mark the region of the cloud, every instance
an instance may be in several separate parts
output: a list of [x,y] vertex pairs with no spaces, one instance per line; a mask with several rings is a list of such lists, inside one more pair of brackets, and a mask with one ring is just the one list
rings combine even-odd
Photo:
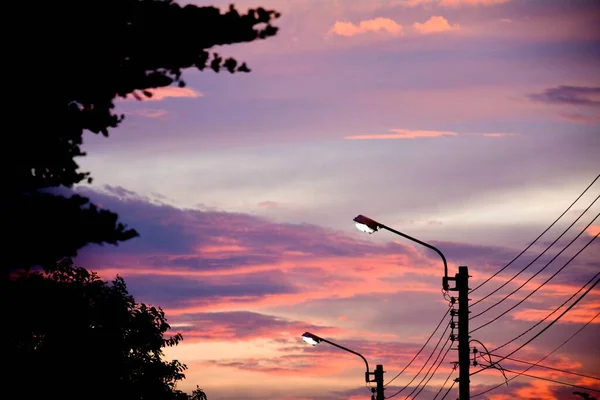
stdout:
[[177,329],[187,338],[199,340],[235,340],[235,341],[256,339],[260,338],[281,339],[296,337],[303,332],[308,331],[318,332],[323,335],[332,335],[339,334],[340,330],[329,326],[316,325],[301,321],[296,321],[272,315],[246,311],[226,311],[224,312],[214,312],[189,314],[178,320],[182,327]]
[[585,106],[595,107],[600,106],[600,87],[586,86],[572,86],[562,85],[553,88],[549,88],[540,93],[530,94],[528,97],[532,100],[549,104]]
[[434,137],[453,136],[457,136],[458,133],[447,131],[429,131],[415,130],[395,129],[391,129],[392,134],[374,134],[358,135],[346,136],[345,139],[350,140],[378,140],[401,139],[436,138]]
[[330,34],[334,34],[340,36],[350,37],[371,32],[374,33],[379,33],[384,32],[393,35],[398,35],[402,34],[403,27],[392,19],[388,18],[379,17],[374,19],[364,20],[357,25],[350,22],[340,21],[336,21],[334,25],[330,30]]
[[[203,94],[190,87],[184,87],[182,88],[174,86],[170,86],[151,89],[147,89],[153,96],[149,98],[142,94],[141,93],[137,94],[143,101],[160,101],[164,100],[168,98],[194,98],[203,97]],[[127,96],[126,100],[136,100],[135,95],[131,94]]]
[[515,136],[515,134],[513,133],[502,133],[496,132],[494,133],[483,133],[479,135],[481,136],[491,138],[498,138],[511,136]]
[[588,235],[594,237],[592,236],[600,235],[600,225],[591,225],[586,231],[586,232]]
[[132,111],[128,112],[125,112],[125,114],[133,115],[148,118],[159,118],[165,115],[166,115],[167,111],[162,109],[141,109]]
[[450,25],[447,19],[442,16],[431,16],[426,22],[422,23],[414,23],[413,27],[418,33],[423,34],[431,34],[451,31],[460,29],[460,25]]
[[562,112],[558,114],[561,119],[572,122],[582,124],[591,125],[595,125],[600,124],[600,113],[596,113],[595,115],[576,112]]
[[[169,355],[190,365],[188,377],[193,388],[197,373],[212,382],[213,390],[218,390],[218,377],[234,372],[241,382],[253,382],[276,373],[279,383],[294,391],[285,379],[306,380],[322,372],[346,389],[360,367],[334,348],[303,346],[298,335],[307,330],[348,346],[395,371],[402,369],[425,341],[446,309],[446,303],[439,294],[442,269],[437,253],[407,245],[404,241],[378,242],[369,237],[342,233],[315,225],[279,223],[251,215],[213,210],[181,209],[161,203],[162,196],[145,197],[122,187],[112,186],[99,191],[80,186],[77,191],[119,213],[122,220],[138,230],[142,237],[117,247],[89,246],[76,260],[79,265],[98,271],[103,278],[111,278],[118,274],[124,277],[132,294],[140,301],[163,307],[175,332],[181,332],[185,339],[181,345],[169,350]],[[455,270],[455,260],[468,263],[474,284],[514,257],[514,251],[500,247],[475,246],[462,243],[431,242],[447,255],[451,275]],[[486,332],[486,343],[501,343],[525,330],[532,323],[507,316],[503,330]],[[556,292],[565,295],[574,290],[571,284],[547,285],[536,296],[533,311],[546,309],[556,302]],[[295,392],[315,399],[300,385]],[[590,358],[585,353],[580,362],[587,368]],[[413,365],[406,373],[416,373],[421,365]],[[499,275],[489,286],[503,282]],[[448,374],[450,365],[441,366]],[[222,394],[224,399],[239,397]],[[574,314],[579,321],[583,315]]]
[[403,0],[398,3],[406,7],[429,6],[436,5],[442,7],[451,7],[455,8],[463,6],[489,6],[501,4],[508,2],[512,0]]
[[471,6],[489,6],[502,4],[507,3],[512,0],[440,0],[438,4],[442,7],[450,7]]
[[[417,130],[395,129],[391,129],[389,134],[374,134],[354,135],[346,136],[345,139],[350,140],[379,140],[402,139],[409,139],[432,138],[448,136],[458,136],[460,133],[449,131],[433,131]],[[478,136],[490,138],[500,138],[512,136],[516,136],[516,133],[504,132],[490,132],[488,133],[470,133],[464,134],[470,136]]]
[[[590,303],[582,304],[578,304],[577,307],[570,311],[561,318],[557,323],[576,323],[583,324],[587,323],[594,318],[594,316],[600,313],[600,301],[598,301],[598,290],[590,292],[590,297],[595,296],[597,301]],[[519,320],[533,322],[538,322],[544,318],[556,308],[542,309],[537,309],[527,308],[519,310],[513,313],[512,317]],[[591,323],[600,324],[600,319],[595,318]],[[559,315],[561,315],[558,313],[548,320],[551,321]],[[564,311],[562,308],[560,311]]]
[[277,202],[273,201],[264,201],[257,204],[259,207],[270,208],[279,208],[280,206],[281,205]]

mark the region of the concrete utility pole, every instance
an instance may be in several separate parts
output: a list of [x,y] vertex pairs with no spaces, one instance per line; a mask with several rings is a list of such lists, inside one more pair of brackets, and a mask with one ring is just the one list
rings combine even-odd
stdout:
[[374,373],[376,385],[376,400],[383,400],[385,399],[384,394],[384,382],[383,375],[385,371],[383,370],[383,366],[381,365],[377,365],[375,370]]
[[469,377],[470,373],[470,361],[469,328],[469,301],[468,297],[469,291],[468,283],[469,275],[467,266],[459,266],[459,271],[456,275],[455,280],[456,284],[455,288],[450,290],[458,291],[458,345],[459,367],[459,400],[470,400],[470,381]]

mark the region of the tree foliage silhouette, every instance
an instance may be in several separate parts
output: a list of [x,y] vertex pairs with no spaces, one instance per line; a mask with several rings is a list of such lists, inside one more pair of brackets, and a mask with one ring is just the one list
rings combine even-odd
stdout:
[[[2,222],[9,234],[4,246],[13,250],[3,258],[4,269],[27,269],[38,264],[51,269],[62,256],[74,256],[86,243],[117,244],[139,235],[119,222],[117,215],[107,210],[100,210],[83,197],[72,197],[43,193],[45,189],[91,182],[90,172],[81,172],[75,159],[85,155],[81,148],[83,132],[87,131],[108,136],[110,129],[118,126],[125,116],[114,114],[114,100],[132,95],[139,99],[152,96],[151,89],[172,85],[185,86],[181,71],[191,67],[201,70],[209,68],[214,71],[250,72],[246,64],[208,51],[215,46],[255,41],[273,36],[278,30],[271,23],[280,16],[277,12],[258,8],[241,15],[232,5],[224,14],[216,7],[181,6],[171,0],[64,0],[61,4],[67,14],[61,21],[60,36],[47,40],[42,34],[38,40],[54,47],[59,39],[66,44],[67,50],[51,61],[60,73],[45,79],[60,82],[60,91],[44,95],[42,107],[55,114],[62,109],[66,114],[54,115],[52,127],[45,118],[29,118],[18,133],[10,136],[7,148],[16,149],[20,152],[11,163],[2,206]],[[48,35],[57,30],[47,30]]]
[[183,372],[186,366],[177,361],[164,361],[163,348],[176,345],[183,338],[179,334],[164,338],[170,327],[162,310],[136,302],[128,292],[124,280],[118,277],[110,284],[82,268],[74,267],[70,261],[63,261],[51,273],[25,272],[11,281],[8,294],[12,300],[12,306],[5,309],[5,321],[11,321],[10,329],[5,330],[8,361],[5,376],[12,386],[27,390],[28,398],[95,399],[149,399],[162,400],[189,399],[186,394],[175,389],[175,384],[184,377]]

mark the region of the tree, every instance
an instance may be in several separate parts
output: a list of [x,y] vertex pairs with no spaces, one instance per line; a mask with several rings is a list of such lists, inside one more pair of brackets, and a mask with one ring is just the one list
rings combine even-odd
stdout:
[[[177,345],[183,337],[179,334],[169,337],[164,336],[170,327],[162,310],[136,301],[128,292],[124,280],[118,276],[111,284],[82,268],[74,267],[70,261],[63,261],[50,273],[26,272],[11,280],[8,290],[13,305],[5,309],[5,321],[10,321],[10,329],[4,330],[8,340],[4,343],[7,352],[5,378],[12,386],[26,391],[27,398],[98,399],[176,400],[189,398],[183,392],[175,390],[175,384],[183,378],[186,366],[177,361],[164,361],[163,348]],[[200,390],[194,399],[206,399]]]
[[194,389],[192,393],[189,397],[189,400],[207,400],[207,396],[203,390],[199,388],[199,387],[197,384],[195,391]]
[[[125,116],[113,113],[115,98],[132,95],[138,98],[152,97],[151,89],[172,85],[185,86],[181,71],[191,67],[201,70],[209,68],[215,71],[250,72],[246,64],[208,51],[215,46],[255,41],[276,35],[277,28],[271,25],[278,13],[260,8],[241,14],[232,6],[224,14],[214,7],[181,6],[171,0],[64,0],[60,2],[45,2],[33,4],[26,2],[11,2],[15,15],[24,15],[39,33],[32,44],[34,48],[21,52],[21,57],[30,57],[36,74],[43,76],[37,86],[56,88],[35,104],[35,115],[26,115],[18,133],[9,135],[6,148],[14,149],[18,155],[10,160],[8,178],[4,183],[9,192],[3,195],[2,219],[7,235],[5,246],[15,251],[3,258],[4,269],[29,268],[37,264],[51,269],[62,256],[74,256],[86,243],[115,244],[138,236],[137,232],[120,223],[116,214],[90,205],[88,199],[39,192],[47,188],[68,187],[92,180],[90,173],[80,171],[76,159],[85,155],[81,148],[84,130],[108,136],[110,129],[118,126]],[[53,56],[52,63],[41,63],[40,56],[64,42],[66,47],[59,57]],[[64,6],[59,28],[55,19],[46,17],[60,12],[52,7]],[[51,66],[57,75],[44,74]],[[17,65],[29,66],[26,60]]]

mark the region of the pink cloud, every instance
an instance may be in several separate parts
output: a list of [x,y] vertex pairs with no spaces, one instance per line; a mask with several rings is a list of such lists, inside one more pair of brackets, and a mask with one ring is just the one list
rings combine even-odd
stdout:
[[351,22],[337,21],[331,29],[329,34],[334,34],[340,36],[350,37],[371,32],[374,33],[379,33],[383,32],[394,35],[398,35],[402,33],[403,27],[392,19],[388,18],[379,17],[372,19],[360,21],[357,25]]
[[595,115],[587,114],[576,112],[564,112],[557,114],[560,118],[567,121],[581,124],[594,125],[600,124],[600,112]]
[[[147,97],[140,93],[136,94],[144,101],[160,101],[164,100],[168,98],[194,98],[203,97],[203,94],[190,87],[184,87],[182,88],[174,86],[167,86],[169,87],[164,87],[152,89],[147,90],[152,94],[152,97]],[[126,99],[129,100],[136,100],[135,95],[129,94]]]
[[512,0],[440,0],[438,4],[442,7],[450,7],[471,6],[489,6],[507,3]]
[[515,134],[513,133],[501,133],[495,132],[497,133],[482,133],[481,136],[485,137],[494,138],[498,138],[511,136],[515,136]]
[[[557,323],[586,323],[592,319],[596,315],[600,312],[600,301],[597,301],[579,305],[561,318]],[[512,314],[513,318],[524,321],[536,322],[546,317],[549,313],[553,311],[555,307],[550,309],[524,309],[517,311]],[[595,292],[596,298],[600,292],[597,290],[590,292],[591,296]],[[600,319],[596,319],[591,323],[600,324]]]
[[162,117],[167,114],[166,110],[160,109],[141,109],[133,111],[129,112],[126,112],[126,114],[134,115],[147,118],[158,118]]
[[433,16],[423,23],[414,23],[413,27],[418,33],[423,34],[431,34],[452,31],[461,29],[459,25],[451,25],[447,19],[442,16]]
[[277,202],[273,201],[264,201],[257,204],[259,207],[272,208],[277,208],[281,205]]
[[398,3],[406,7],[429,6],[436,5],[442,7],[480,6],[489,6],[501,4],[508,2],[512,0],[403,0]]
[[345,137],[345,139],[350,140],[378,140],[401,139],[407,139],[430,138],[448,136],[457,136],[458,133],[447,131],[430,131],[414,130],[396,129],[392,129],[390,134],[377,134],[355,135]]

